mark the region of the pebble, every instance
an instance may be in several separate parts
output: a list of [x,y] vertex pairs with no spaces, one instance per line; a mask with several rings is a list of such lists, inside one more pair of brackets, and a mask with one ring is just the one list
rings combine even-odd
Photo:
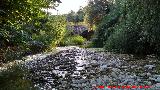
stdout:
[[[139,74],[141,75],[137,75],[134,73],[128,72],[129,70],[127,69],[131,68],[133,69],[140,68],[142,69],[143,67],[136,65],[127,65],[128,63],[116,57],[108,55],[109,56],[105,56],[105,54],[102,55],[99,53],[94,52],[77,47],[73,46],[69,47],[58,47],[57,49],[61,50],[60,51],[59,53],[55,54],[49,54],[43,55],[39,54],[31,56],[28,56],[28,58],[25,63],[25,67],[29,68],[28,69],[33,71],[31,74],[30,79],[34,80],[35,78],[39,79],[41,77],[42,80],[47,80],[47,82],[43,82],[41,83],[38,81],[34,82],[36,87],[37,86],[44,89],[41,90],[44,90],[48,88],[51,88],[48,90],[54,90],[55,88],[59,90],[90,90],[94,87],[92,85],[106,85],[112,84],[125,85],[129,84],[130,85],[139,85],[144,83],[155,86],[156,88],[160,88],[160,79],[160,75],[154,75],[150,72],[146,72]],[[149,70],[153,70],[155,67],[155,65],[146,65],[145,64],[144,69]],[[146,77],[147,75],[148,79],[144,80],[140,77]],[[110,90],[112,89],[106,88],[103,90]],[[151,82],[153,81],[157,82],[154,84]],[[123,63],[127,63],[123,65],[122,66]],[[114,89],[117,90],[119,89]]]
[[145,65],[144,68],[150,70],[151,70],[157,66],[153,65]]

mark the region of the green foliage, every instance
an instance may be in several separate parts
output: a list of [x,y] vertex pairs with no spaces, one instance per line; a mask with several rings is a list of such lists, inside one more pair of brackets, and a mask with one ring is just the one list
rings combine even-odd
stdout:
[[78,10],[76,17],[77,15],[78,19],[77,21],[79,22],[83,22],[84,20],[85,13],[83,9],[79,9],[79,12]]
[[93,42],[91,41],[87,41],[80,47],[85,48],[92,48],[93,46]]
[[33,83],[31,83],[31,81],[26,79],[27,77],[28,74],[29,76],[29,71],[24,68],[20,67],[22,66],[15,65],[11,67],[6,70],[0,72],[0,87],[1,87],[0,89],[3,90],[28,90],[33,89],[31,90],[36,90],[36,87],[35,89]]
[[160,6],[158,5],[160,2],[157,0],[153,1],[149,0],[150,1],[146,0],[143,1],[139,0],[116,0],[114,4],[113,3],[114,7],[108,15],[104,17],[102,21],[97,27],[96,32],[97,32],[95,37],[96,37],[93,41],[94,46],[97,47],[101,47],[105,46],[105,50],[106,49],[110,51],[114,51],[124,53],[132,53],[141,55],[144,54],[159,54],[160,52],[159,46],[160,44],[160,39],[159,35],[160,33],[159,29],[160,19],[159,17],[160,13],[159,14]]
[[43,12],[42,11],[41,9],[44,8],[48,8],[51,2],[54,2],[58,0],[1,0],[0,3],[0,11],[1,9],[0,15],[1,13],[0,18],[1,22],[0,23],[9,23],[16,24],[14,23],[21,24],[19,23],[23,24],[22,23],[24,24],[32,20],[37,17],[41,16]]
[[45,28],[42,30],[40,32],[37,36],[37,34],[33,35],[34,39],[35,40],[39,41],[46,45],[47,47],[52,48],[56,46],[58,43],[59,45],[59,43],[64,36],[65,32],[66,23],[65,18],[65,16],[51,16],[50,15],[49,20],[46,24]]
[[[57,43],[59,39],[62,35],[61,34],[62,29],[59,29],[65,25],[64,23],[60,24],[59,23],[58,18],[48,18],[48,14],[45,12],[41,10],[47,8],[55,7],[55,1],[60,2],[60,0],[1,0],[0,3],[0,52],[3,51],[0,54],[2,61],[8,61],[8,59],[12,60],[14,59],[18,59],[27,53],[33,54],[32,51],[38,51],[42,49],[38,48],[40,44],[45,46],[44,47],[45,47],[50,45],[52,43]],[[29,43],[33,41],[35,41],[39,43],[37,44],[31,44]],[[14,48],[12,47],[17,48],[17,50],[7,49],[10,48]],[[37,50],[36,50],[32,48],[37,48]],[[45,32],[43,35],[42,32]],[[64,18],[63,21],[65,22]],[[39,47],[43,47],[43,46],[41,46]],[[57,20],[52,20],[55,19]]]
[[2,44],[8,44],[17,45],[21,45],[30,40],[31,40],[31,35],[30,35],[25,31],[20,28],[17,29],[16,27],[9,25],[2,25],[4,26],[0,28],[1,32],[0,30],[0,38],[1,36],[0,41]]
[[100,25],[97,25],[96,31],[94,37],[96,37],[92,40],[93,42],[93,46],[96,47],[101,47],[102,48],[105,44],[105,43],[108,38],[108,36],[109,38],[111,34],[112,35],[115,30],[114,31],[114,26],[116,26],[116,25],[120,20],[120,16],[121,14],[119,9],[113,8],[114,9],[110,12],[109,13],[107,16],[105,16],[99,24]]
[[125,37],[125,32],[123,31],[124,30],[119,27],[119,30],[118,30],[113,33],[108,37],[106,42],[105,43],[105,49],[109,51],[118,52],[119,52],[123,53],[124,49],[123,47],[122,49],[123,45],[127,44],[125,43],[125,39],[128,39],[126,38]]
[[83,22],[84,20],[85,13],[84,13],[83,9],[79,9],[79,11],[75,13],[76,12],[72,11],[68,14],[67,15],[67,20],[68,22],[72,22],[76,24],[79,22]]
[[48,23],[48,28],[50,25],[50,30],[55,30],[53,31],[48,32],[48,34],[53,34],[51,35],[53,39],[52,40],[50,45],[52,46],[50,47],[55,46],[60,43],[61,39],[63,39],[64,35],[65,35],[66,23],[66,16],[62,16],[64,15],[60,16],[55,16],[52,18],[50,23]]
[[81,36],[77,36],[79,35],[75,36],[65,37],[60,43],[61,46],[65,46],[74,45],[83,45],[86,40],[86,39]]
[[26,50],[22,47],[8,47],[8,48],[3,50],[4,53],[3,54],[4,57],[3,62],[4,63],[10,62],[16,60],[20,60],[23,56],[25,52],[26,51],[28,50]]
[[[160,22],[155,21],[160,18],[158,17],[160,13],[156,10],[159,8],[158,3],[160,3],[160,2],[148,1],[143,1],[143,2],[139,0],[135,1],[126,1],[126,8],[125,8],[127,12],[124,17],[124,19],[119,26],[119,28],[116,28],[116,32],[117,31],[120,29],[122,29],[124,33],[122,33],[122,34],[124,38],[122,39],[123,43],[121,44],[115,43],[115,45],[121,47],[117,49],[120,50],[121,48],[123,52],[128,53],[145,54],[149,54],[156,53],[160,52],[156,50],[160,49],[157,47],[159,44],[159,40],[158,38],[152,42],[151,40],[153,40],[153,37],[150,36],[158,37],[160,37],[153,33],[157,32],[156,33],[160,33],[156,31],[160,28],[157,27],[159,27],[158,25]],[[116,36],[119,37],[121,37],[120,34]],[[153,16],[153,13],[157,13],[155,14]],[[115,36],[117,35],[112,35]],[[120,40],[119,38],[118,40]]]
[[87,23],[89,24],[90,28],[94,28],[93,27],[94,24],[98,24],[102,19],[110,10],[109,6],[109,2],[106,0],[90,0],[88,6],[85,7],[85,9],[86,13],[85,11],[86,15],[85,18]]
[[67,20],[70,22],[74,22],[75,13],[76,12],[72,11],[68,14],[67,15]]

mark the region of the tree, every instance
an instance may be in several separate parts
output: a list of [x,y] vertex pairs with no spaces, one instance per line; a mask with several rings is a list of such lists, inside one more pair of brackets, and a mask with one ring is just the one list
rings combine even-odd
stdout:
[[71,10],[72,11],[68,14],[67,15],[67,21],[70,22],[74,22],[75,18],[75,12]]
[[[21,47],[22,48],[16,50],[22,50],[20,52],[28,48],[26,48],[28,41],[32,41],[33,40],[32,35],[33,34],[37,33],[37,35],[40,35],[38,34],[41,30],[42,29],[44,29],[43,25],[45,25],[47,16],[46,12],[42,11],[42,8],[46,8],[55,7],[55,2],[61,2],[58,0],[1,0],[0,3],[0,45],[0,53],[1,51],[6,52],[12,52],[10,51],[6,51],[8,47],[9,48],[15,48]],[[11,56],[8,57],[17,56],[19,55],[17,55],[13,55]],[[12,53],[16,54],[15,52]],[[13,49],[15,50],[17,49]]]
[[56,1],[61,2],[58,0],[1,0],[0,3],[0,11],[1,17],[0,16],[1,23],[0,21],[1,25],[3,21],[3,23],[11,22],[9,23],[24,23],[28,22],[34,18],[41,15],[39,14],[42,13],[42,10],[40,9],[45,8],[49,8],[51,2],[52,3]]
[[73,22],[76,26],[78,22],[83,22],[84,21],[84,17],[85,13],[84,13],[83,9],[79,9],[79,11],[77,12],[71,11],[67,16],[67,21],[69,22]]
[[78,10],[77,14],[78,20],[78,22],[83,22],[84,20],[85,13],[82,7]]
[[107,16],[107,14],[109,11],[109,2],[106,0],[90,0],[88,6],[86,8],[86,20],[90,27],[90,30],[93,26],[93,24],[98,24],[102,19],[106,14]]
[[122,19],[121,17],[121,21],[115,28],[114,26],[114,31],[115,31],[110,37],[106,39],[106,46],[105,44],[106,49],[111,50],[115,50],[124,53],[129,53],[142,55],[149,54],[160,54],[160,48],[159,50],[160,42],[159,43],[160,39],[159,35],[160,33],[159,27],[160,23],[159,19],[160,20],[159,16],[160,14],[159,12],[160,8],[159,3],[160,5],[160,1],[156,0],[142,0],[144,1],[138,0],[123,0],[125,1],[116,0],[117,6],[118,4],[121,8],[123,12]]

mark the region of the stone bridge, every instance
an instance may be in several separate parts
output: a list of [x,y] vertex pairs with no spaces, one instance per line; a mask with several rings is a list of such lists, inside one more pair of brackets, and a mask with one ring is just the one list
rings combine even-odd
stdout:
[[87,26],[81,25],[72,25],[74,26],[69,26],[65,27],[67,28],[67,30],[71,31],[71,34],[74,35],[80,35],[85,38],[89,40],[90,38],[91,40],[91,37],[94,33],[93,29],[92,31],[89,30]]

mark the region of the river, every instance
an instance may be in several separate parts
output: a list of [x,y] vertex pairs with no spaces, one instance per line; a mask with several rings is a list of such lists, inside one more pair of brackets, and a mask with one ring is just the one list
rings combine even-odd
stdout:
[[[133,55],[117,54],[103,52],[91,49],[85,49],[74,46],[69,46],[71,47],[59,47],[57,48],[58,52],[53,54],[39,54],[31,56],[28,56],[24,65],[26,67],[30,70],[30,74],[28,77],[35,85],[39,90],[127,90],[129,89],[123,89],[118,87],[119,86],[129,85],[130,86],[150,86],[149,90],[150,89],[155,90],[160,90],[160,75],[157,69],[159,62],[156,58],[156,57],[151,55],[145,58],[146,59],[135,58]],[[117,87],[113,89],[107,87],[102,89],[98,88],[97,86],[117,86]],[[136,87],[138,88],[130,88],[129,90],[145,90],[145,88],[140,88]]]

